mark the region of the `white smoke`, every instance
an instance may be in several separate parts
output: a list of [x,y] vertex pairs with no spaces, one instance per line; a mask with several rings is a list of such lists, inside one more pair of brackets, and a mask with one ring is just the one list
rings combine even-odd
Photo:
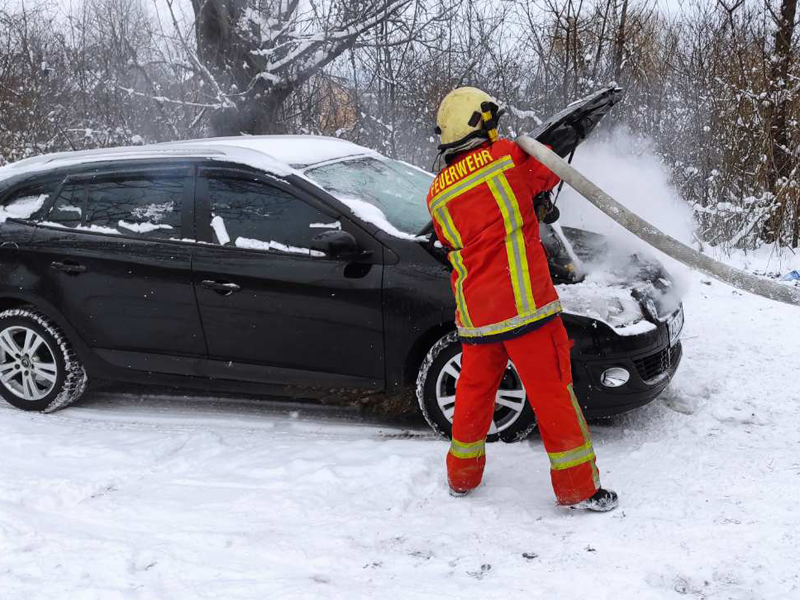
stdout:
[[[577,149],[573,162],[574,166],[602,189],[639,216],[672,237],[688,245],[693,245],[695,225],[691,209],[671,184],[668,170],[656,153],[648,140],[632,135],[628,129],[617,129],[605,137],[588,141]],[[597,278],[615,264],[631,253],[658,258],[676,279],[676,293],[683,294],[688,284],[685,269],[676,262],[655,250],[601,212],[566,184],[557,202],[561,215],[560,224],[588,230],[608,236],[612,241],[613,248],[606,260],[593,265],[583,265]]]
[[[647,140],[633,135],[627,129],[618,129],[604,138],[588,141],[577,149],[573,162],[575,168],[629,209],[664,232],[684,243],[691,245],[695,226],[690,208],[670,183],[668,171]],[[601,212],[566,184],[558,200],[562,225],[578,227],[607,235],[617,241],[633,248],[646,247],[644,243]]]

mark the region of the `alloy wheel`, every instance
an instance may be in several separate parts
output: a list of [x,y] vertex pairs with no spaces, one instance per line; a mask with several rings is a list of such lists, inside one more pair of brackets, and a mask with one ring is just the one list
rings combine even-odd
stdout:
[[[520,417],[526,405],[526,393],[518,374],[510,360],[495,397],[495,410],[489,434],[500,433],[512,426]],[[439,372],[436,384],[436,400],[443,415],[452,423],[455,406],[455,393],[456,385],[460,376],[462,354],[459,352],[450,359]]]
[[33,329],[23,326],[12,326],[0,331],[0,384],[17,397],[30,402],[41,400],[51,393],[56,384],[58,376],[58,366],[52,349],[46,340]]

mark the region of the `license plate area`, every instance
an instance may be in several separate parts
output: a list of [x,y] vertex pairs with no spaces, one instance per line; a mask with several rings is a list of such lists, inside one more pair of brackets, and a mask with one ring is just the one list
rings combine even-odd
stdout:
[[684,324],[684,312],[682,306],[673,316],[671,316],[667,322],[669,335],[669,342],[670,346],[674,346],[679,340]]

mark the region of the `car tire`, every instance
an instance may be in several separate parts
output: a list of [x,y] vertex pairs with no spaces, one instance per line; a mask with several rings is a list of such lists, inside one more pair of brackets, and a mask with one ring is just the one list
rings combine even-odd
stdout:
[[[437,341],[431,348],[425,357],[419,369],[416,385],[416,394],[422,414],[431,427],[442,436],[450,438],[452,434],[452,415],[455,402],[455,387],[460,369],[461,345],[456,332],[450,332]],[[510,362],[508,368],[498,391],[498,402],[495,409],[495,417],[487,441],[492,442],[496,441],[513,442],[521,440],[528,436],[536,427],[535,415],[528,401],[518,375]],[[509,406],[498,404],[504,400]]]
[[73,349],[61,330],[45,316],[31,308],[17,308],[0,312],[0,396],[10,404],[25,411],[51,412],[67,406],[78,400],[85,390],[88,379],[85,370]]

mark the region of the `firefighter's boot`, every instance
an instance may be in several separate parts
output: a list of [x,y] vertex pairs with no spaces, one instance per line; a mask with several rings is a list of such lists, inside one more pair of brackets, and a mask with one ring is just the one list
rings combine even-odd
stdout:
[[607,512],[615,509],[618,505],[618,496],[616,492],[601,488],[592,496],[585,500],[569,506],[570,508],[575,509],[589,510],[595,512]]

